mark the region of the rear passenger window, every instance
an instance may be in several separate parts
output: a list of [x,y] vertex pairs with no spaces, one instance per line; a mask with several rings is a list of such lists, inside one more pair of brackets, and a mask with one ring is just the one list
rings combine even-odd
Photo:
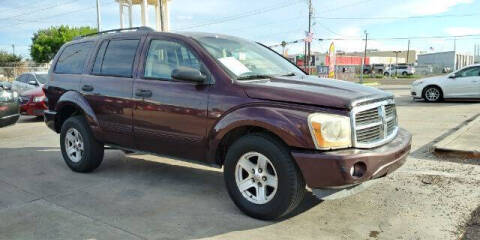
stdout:
[[73,44],[66,47],[65,48],[58,59],[55,68],[55,73],[68,74],[79,74],[83,72],[83,68],[89,52],[93,46],[93,42],[85,42],[83,43]]
[[95,63],[92,72],[96,74],[116,76],[131,77],[132,73],[133,65],[139,41],[140,40],[110,40],[112,41],[102,43],[96,57]]

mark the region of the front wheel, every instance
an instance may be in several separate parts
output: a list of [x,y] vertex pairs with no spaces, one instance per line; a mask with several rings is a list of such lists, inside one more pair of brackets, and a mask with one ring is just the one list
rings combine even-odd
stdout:
[[442,92],[438,87],[434,86],[429,86],[427,87],[426,87],[423,94],[423,98],[428,102],[437,102],[441,100],[442,96]]
[[255,218],[266,220],[271,220],[279,218],[287,214],[296,208],[303,199],[305,192],[305,182],[299,170],[291,156],[286,146],[275,138],[265,134],[251,134],[243,137],[236,141],[229,149],[225,160],[224,177],[227,189],[230,196],[239,209],[248,215]]
[[102,163],[104,152],[104,148],[103,144],[97,141],[94,137],[86,121],[83,116],[74,116],[67,119],[62,126],[60,136],[60,141],[61,149],[64,160],[71,170],[78,172],[90,172],[97,168]]

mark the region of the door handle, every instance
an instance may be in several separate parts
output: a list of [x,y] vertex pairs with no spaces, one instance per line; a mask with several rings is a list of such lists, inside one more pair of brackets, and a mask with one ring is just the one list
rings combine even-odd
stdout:
[[141,89],[137,89],[135,93],[135,95],[139,97],[148,98],[152,96],[152,91],[150,90]]
[[94,90],[94,87],[90,85],[84,85],[83,87],[82,85],[82,90],[88,92],[90,92]]

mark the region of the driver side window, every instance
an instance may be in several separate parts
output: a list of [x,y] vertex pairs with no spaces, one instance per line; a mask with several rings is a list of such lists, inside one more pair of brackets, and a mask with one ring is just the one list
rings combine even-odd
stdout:
[[468,68],[461,71],[456,74],[456,77],[460,78],[467,77],[476,77],[480,76],[480,67],[470,67],[472,68]]
[[172,71],[177,68],[182,67],[187,67],[195,69],[201,71],[201,66],[200,62],[196,56],[187,48],[181,44],[172,41],[160,40],[152,40],[148,51],[145,66],[145,70],[144,77],[149,78],[167,80],[172,80],[171,75]]

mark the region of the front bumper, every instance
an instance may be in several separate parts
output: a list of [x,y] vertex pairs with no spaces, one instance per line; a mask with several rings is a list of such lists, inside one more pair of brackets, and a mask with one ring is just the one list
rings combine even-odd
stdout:
[[44,115],[43,113],[47,108],[47,104],[46,106],[45,102],[29,102],[26,104],[21,105],[20,109],[20,113],[23,115],[39,116],[43,116]]
[[[300,169],[308,186],[313,189],[315,194],[315,189],[330,189],[334,192],[346,189],[352,189],[358,185],[365,182],[383,177],[397,169],[404,164],[411,148],[411,134],[403,129],[399,129],[396,137],[390,142],[380,147],[369,149],[355,149],[355,148],[332,151],[321,152],[315,151],[311,152],[299,151],[292,151],[292,155]],[[362,161],[366,167],[364,174],[360,177],[356,177],[351,175],[350,171],[353,165]]]
[[412,98],[417,99],[423,98],[422,97],[422,90],[423,88],[419,85],[415,86],[412,86],[410,91],[411,93]]
[[56,116],[57,112],[48,110],[46,110],[42,113],[44,113],[44,120],[47,126],[54,131],[58,133],[59,132],[55,125]]

